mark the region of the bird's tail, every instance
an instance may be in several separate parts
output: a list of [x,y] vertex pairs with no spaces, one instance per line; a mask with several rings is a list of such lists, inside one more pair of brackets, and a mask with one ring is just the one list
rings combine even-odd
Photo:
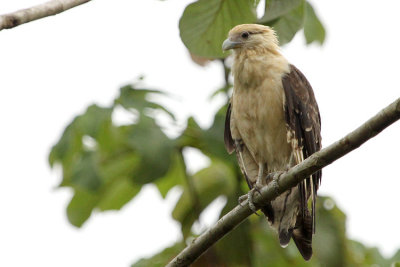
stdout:
[[300,215],[298,219],[301,223],[293,230],[292,237],[299,251],[303,257],[306,261],[310,260],[311,257],[313,253],[312,248],[312,216],[311,216],[308,211],[307,213],[304,217],[304,218]]

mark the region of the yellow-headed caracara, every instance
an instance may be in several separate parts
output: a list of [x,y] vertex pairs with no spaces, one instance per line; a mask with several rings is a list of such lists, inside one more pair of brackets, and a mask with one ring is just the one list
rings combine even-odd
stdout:
[[[250,208],[255,211],[255,207],[252,201],[254,190],[276,179],[278,174],[299,163],[321,148],[320,121],[319,111],[312,88],[307,80],[301,72],[287,61],[280,53],[277,39],[274,31],[266,26],[254,24],[245,24],[234,27],[229,33],[229,38],[223,42],[223,50],[233,49],[234,62],[232,68],[234,80],[234,90],[227,113],[225,127],[225,144],[229,153],[236,152],[241,169],[251,190],[247,196]],[[315,230],[315,210],[316,192],[319,186],[322,172],[318,171],[297,186],[286,191],[270,203],[266,203],[261,209],[267,217],[270,224],[278,233],[281,246],[285,247],[292,237],[305,261],[312,257],[312,236]],[[311,198],[311,213],[308,207],[308,199]]]

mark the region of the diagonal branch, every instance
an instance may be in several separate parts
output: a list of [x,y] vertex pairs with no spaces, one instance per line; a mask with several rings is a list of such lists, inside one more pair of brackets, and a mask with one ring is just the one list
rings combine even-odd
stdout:
[[26,23],[49,16],[58,14],[79,5],[80,5],[88,2],[92,0],[52,0],[39,5],[24,9],[8,14],[0,15],[0,31],[4,29],[9,29],[25,23]]
[[[281,193],[295,186],[305,178],[355,149],[379,133],[394,122],[400,119],[400,98],[399,98],[355,130],[338,141],[323,149],[315,153],[301,163],[290,169],[279,177],[275,186],[266,186],[261,189],[261,195],[256,194],[254,200],[255,204],[265,203],[274,199]],[[192,263],[210,247],[225,235],[232,230],[253,213],[245,202],[242,206],[238,205],[232,210],[224,216],[213,226],[197,238],[175,257],[167,266],[187,266]]]

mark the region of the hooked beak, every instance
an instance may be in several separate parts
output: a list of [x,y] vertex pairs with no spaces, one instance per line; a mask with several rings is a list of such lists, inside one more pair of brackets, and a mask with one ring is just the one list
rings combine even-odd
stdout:
[[225,51],[230,49],[234,49],[238,47],[242,44],[241,42],[233,41],[232,42],[229,38],[225,40],[222,45],[222,50]]

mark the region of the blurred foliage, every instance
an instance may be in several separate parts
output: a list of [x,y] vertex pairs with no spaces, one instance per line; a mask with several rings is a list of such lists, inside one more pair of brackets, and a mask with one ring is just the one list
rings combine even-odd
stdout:
[[[200,127],[193,118],[188,118],[186,127],[177,138],[169,138],[157,123],[156,115],[162,113],[175,122],[175,116],[168,109],[152,100],[153,95],[166,95],[160,91],[144,89],[138,83],[121,87],[119,95],[110,106],[104,107],[91,104],[83,114],[73,119],[64,131],[59,141],[53,147],[49,156],[50,165],[62,165],[62,181],[60,186],[72,188],[74,194],[67,208],[69,222],[79,228],[89,218],[93,211],[119,210],[139,193],[143,185],[153,183],[164,198],[172,187],[180,187],[183,192],[172,213],[172,217],[181,224],[182,240],[152,257],[138,261],[132,266],[163,266],[177,254],[193,237],[193,225],[206,207],[218,197],[224,196],[227,201],[221,212],[221,216],[236,206],[238,197],[246,192],[247,187],[233,155],[228,155],[223,145],[223,135],[226,104],[216,113],[211,127],[207,129]],[[317,233],[314,239],[314,256],[310,262],[305,263],[292,242],[286,250],[280,247],[276,235],[267,225],[266,218],[252,216],[220,241],[197,261],[193,266],[280,266],[370,266],[374,264],[381,266],[398,266],[394,261],[400,261],[400,251],[392,259],[385,259],[376,248],[367,248],[363,244],[346,239],[345,216],[330,198],[320,197],[318,203]],[[325,37],[324,28],[310,4],[304,0],[265,0],[265,13],[258,19],[255,10],[260,1],[248,0],[198,0],[187,6],[180,20],[179,26],[182,40],[196,60],[221,58],[227,56],[221,52],[221,44],[231,27],[241,23],[261,23],[272,26],[278,32],[281,44],[287,43],[303,28],[307,43],[318,42],[322,44]],[[187,173],[183,150],[188,147],[197,149],[210,159],[210,165],[192,175]],[[132,115],[132,122],[119,126],[113,117],[117,109]],[[229,69],[222,60],[226,84],[214,94],[227,93],[231,86],[228,81]]]
[[[204,263],[208,252],[191,266],[252,266],[256,267],[271,266],[283,266],[316,267],[321,266],[332,267],[345,266],[354,267],[358,266],[362,267],[373,266],[395,266],[400,259],[400,250],[390,259],[384,258],[379,252],[377,248],[370,248],[365,246],[358,242],[347,239],[345,227],[346,221],[346,217],[331,198],[327,197],[318,197],[317,206],[317,227],[313,242],[314,255],[309,262],[304,261],[293,242],[292,241],[286,249],[281,248],[276,234],[268,225],[267,221],[264,216],[258,217],[254,216],[243,223],[232,232],[217,243],[213,252],[214,254],[213,262]],[[132,265],[132,267],[145,266],[157,266],[159,260],[164,258],[166,263],[173,258],[172,250],[183,244],[179,242],[168,249],[148,259],[143,259]],[[175,252],[180,252],[178,248]]]
[[207,58],[223,58],[228,55],[222,52],[221,47],[222,42],[227,36],[229,30],[238,24],[251,23],[259,23],[273,27],[276,31],[281,45],[290,42],[297,32],[303,29],[307,44],[314,42],[323,43],[325,38],[325,31],[312,6],[308,1],[302,0],[265,0],[265,10],[264,14],[261,18],[257,18],[256,11],[259,1],[249,0],[198,0],[187,6],[180,20],[179,26],[181,39],[191,53],[197,56]]

